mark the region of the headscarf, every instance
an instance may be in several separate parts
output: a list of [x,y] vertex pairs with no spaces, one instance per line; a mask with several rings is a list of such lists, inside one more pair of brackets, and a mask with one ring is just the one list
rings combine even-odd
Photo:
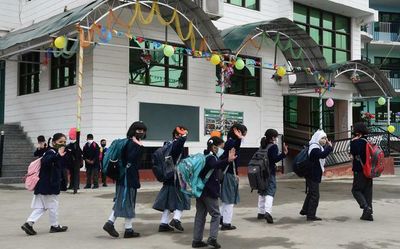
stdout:
[[[311,151],[316,148],[320,149],[322,153],[324,150],[323,146],[321,146],[319,142],[321,138],[326,137],[327,137],[326,133],[322,130],[317,130],[313,135],[310,141],[309,142],[309,148],[308,153],[310,156]],[[321,159],[323,158],[319,159],[320,165],[322,172],[324,172],[325,159]]]

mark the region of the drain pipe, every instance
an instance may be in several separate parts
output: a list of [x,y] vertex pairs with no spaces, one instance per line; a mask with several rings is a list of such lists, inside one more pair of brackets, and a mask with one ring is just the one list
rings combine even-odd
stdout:
[[3,160],[3,156],[4,140],[4,131],[1,131],[0,136],[0,177],[2,177],[2,172]]

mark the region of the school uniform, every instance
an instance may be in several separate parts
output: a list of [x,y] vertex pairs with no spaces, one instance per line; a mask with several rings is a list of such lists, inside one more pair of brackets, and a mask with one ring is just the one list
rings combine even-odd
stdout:
[[103,161],[102,161],[104,157],[106,152],[107,152],[108,148],[104,147],[100,147],[100,155],[99,153],[100,157],[99,159],[100,163],[100,167],[101,175],[103,186],[107,186],[107,178],[106,174],[103,171]]
[[365,136],[360,139],[356,139],[350,142],[350,152],[353,157],[352,167],[353,175],[353,182],[352,193],[354,197],[358,203],[361,209],[365,210],[370,209],[370,213],[372,214],[372,202],[373,182],[372,178],[368,178],[364,176],[363,170],[363,166],[366,162],[366,145],[367,141]]
[[100,151],[99,146],[96,142],[92,141],[91,143],[89,142],[86,143],[83,148],[83,159],[86,160],[90,160],[94,162],[93,164],[85,162],[86,172],[87,179],[85,188],[90,188],[92,184],[92,179],[93,181],[93,188],[97,188],[98,186],[98,176],[100,168],[99,155]]
[[44,148],[37,148],[34,152],[34,157],[42,157],[44,154],[48,149],[47,145],[45,144]]
[[283,153],[279,153],[279,149],[277,145],[273,143],[269,143],[264,151],[267,156],[269,163],[269,168],[270,174],[268,178],[266,178],[266,184],[267,188],[264,190],[259,190],[258,193],[259,194],[258,201],[258,214],[264,215],[265,213],[271,214],[272,212],[273,199],[275,195],[276,191],[276,164],[287,156]]
[[78,143],[76,142],[72,142],[67,145],[66,149],[67,153],[66,155],[66,159],[68,163],[68,168],[70,172],[70,182],[69,189],[73,189],[75,194],[79,188],[80,180],[80,168],[83,166],[82,151]]
[[[174,212],[174,216],[173,219],[180,221],[182,214],[183,210],[190,210],[190,197],[180,191],[180,186],[178,177],[176,172],[172,172],[167,178],[157,196],[155,201],[153,205],[153,209],[163,212],[161,219],[161,225],[166,225],[169,221],[169,216],[170,212]],[[185,141],[186,143],[186,135],[178,138],[173,141],[172,147],[170,155],[175,165],[176,165],[183,152]]]
[[[205,185],[201,196],[196,199],[196,212],[194,225],[193,240],[194,243],[202,241],[203,237],[204,229],[206,221],[207,213],[209,213],[211,217],[210,228],[210,232],[209,239],[217,239],[218,235],[220,217],[219,206],[218,200],[220,196],[220,184],[218,174],[218,169],[222,169],[227,166],[228,162],[227,158],[220,160],[219,161],[215,155],[211,154],[206,159],[205,165],[203,169],[200,173],[200,178],[204,179],[211,169],[213,171]],[[205,151],[205,155],[209,153],[208,151]]]
[[238,204],[240,202],[239,189],[239,184],[236,178],[238,170],[239,154],[240,150],[241,140],[239,139],[228,138],[225,144],[224,149],[224,153],[221,157],[221,159],[228,158],[229,151],[233,148],[235,148],[237,157],[234,161],[228,164],[227,168],[224,169],[224,173],[222,182],[221,187],[221,205],[220,207],[221,215],[223,218],[223,224],[231,224],[233,215],[233,210],[234,204]]

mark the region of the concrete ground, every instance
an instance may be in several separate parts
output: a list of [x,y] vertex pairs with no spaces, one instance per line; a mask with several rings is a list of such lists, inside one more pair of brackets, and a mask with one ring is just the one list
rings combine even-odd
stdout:
[[[320,187],[321,197],[317,215],[324,219],[320,222],[308,222],[299,214],[304,198],[304,181],[300,179],[278,179],[278,189],[275,200],[273,212],[275,224],[269,224],[256,219],[257,193],[250,193],[246,177],[242,178],[240,191],[242,202],[235,208],[233,224],[237,226],[237,230],[220,232],[218,239],[223,248],[254,249],[258,248],[279,249],[284,248],[291,249],[328,248],[361,249],[400,248],[400,175],[380,177],[374,181],[374,223],[360,220],[361,211],[351,194],[351,179],[325,180]],[[36,236],[28,236],[19,228],[31,212],[30,205],[32,193],[23,189],[22,185],[0,185],[0,249],[28,248],[32,249],[63,248],[61,249],[76,248],[88,249],[95,248],[177,248],[191,248],[195,209],[185,212],[183,218],[183,225],[186,230],[182,233],[157,233],[161,213],[150,208],[160,187],[160,183],[156,183],[144,183],[139,191],[136,210],[137,216],[134,221],[134,229],[141,233],[142,237],[133,239],[112,238],[101,229],[109,215],[112,207],[113,187],[102,188],[95,190],[82,190],[77,196],[67,192],[60,195],[59,223],[70,226],[66,233],[50,234],[49,229],[48,215],[44,215],[34,227],[38,233]],[[119,219],[116,224],[117,230],[123,234],[123,220]],[[208,223],[206,223],[205,240],[208,235]]]

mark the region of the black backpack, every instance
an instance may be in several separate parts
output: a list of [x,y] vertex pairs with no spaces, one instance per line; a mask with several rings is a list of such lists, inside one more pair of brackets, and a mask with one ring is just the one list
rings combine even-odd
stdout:
[[175,170],[175,167],[171,156],[170,155],[172,148],[173,143],[171,142],[166,142],[163,147],[159,148],[153,153],[152,158],[153,165],[152,168],[153,173],[158,181],[162,182],[166,181],[169,174]]
[[251,189],[251,191],[255,190],[264,191],[267,187],[267,183],[266,178],[267,180],[270,175],[270,170],[268,156],[268,151],[272,144],[269,144],[266,149],[259,149],[252,157],[248,164],[248,176],[249,182]]
[[297,176],[302,177],[306,177],[310,174],[312,170],[313,164],[310,160],[309,155],[309,146],[311,145],[306,145],[296,156],[293,161],[293,163],[292,167]]

